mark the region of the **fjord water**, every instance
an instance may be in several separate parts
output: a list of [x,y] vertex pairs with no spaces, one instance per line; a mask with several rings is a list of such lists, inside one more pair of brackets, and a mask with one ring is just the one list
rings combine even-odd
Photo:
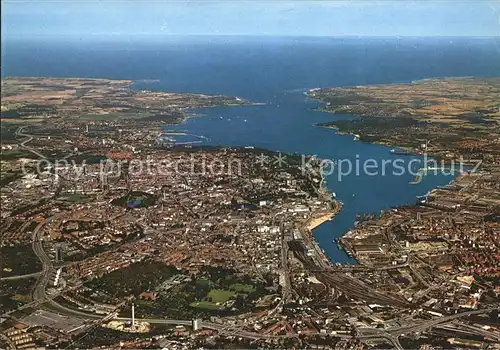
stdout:
[[[393,168],[388,165],[385,175],[381,174],[382,160],[395,159],[388,147],[355,141],[352,136],[337,134],[331,130],[315,126],[316,123],[349,117],[312,111],[319,103],[307,99],[303,93],[309,89],[318,87],[408,82],[429,77],[466,76],[500,76],[500,48],[494,39],[420,38],[376,38],[370,39],[310,38],[173,37],[166,39],[124,41],[48,42],[20,42],[6,43],[3,51],[4,75],[19,76],[98,77],[142,80],[157,78],[158,82],[137,82],[134,87],[181,92],[195,92],[238,96],[264,105],[254,106],[213,108],[200,111],[205,116],[188,119],[184,124],[169,128],[207,137],[204,144],[230,146],[255,146],[282,152],[312,155],[332,160],[350,160],[353,164],[373,158],[379,164],[378,175],[372,176],[361,171],[339,179],[338,171],[327,177],[327,185],[344,204],[343,210],[332,220],[315,229],[314,234],[320,245],[333,262],[355,263],[331,241],[352,228],[357,213],[376,213],[394,206],[413,204],[418,196],[437,186],[447,184],[454,176],[427,175],[419,185],[410,184],[414,176],[408,173],[398,176],[392,174]],[[416,157],[404,157],[406,164]],[[416,164],[412,168],[415,172],[421,165]]]

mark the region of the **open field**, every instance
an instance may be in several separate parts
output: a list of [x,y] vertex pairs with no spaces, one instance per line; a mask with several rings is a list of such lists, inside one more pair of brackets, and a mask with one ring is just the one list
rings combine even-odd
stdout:
[[230,299],[235,293],[234,292],[220,289],[214,289],[210,291],[208,295],[214,303],[223,303]]
[[237,283],[230,286],[230,289],[236,291],[234,292],[243,293],[249,293],[255,290],[255,287],[253,286],[254,285]]
[[217,95],[159,92],[143,90],[139,91],[131,89],[132,80],[119,80],[75,78],[8,77],[2,80],[1,99],[2,97],[1,116],[2,120],[14,121],[43,120],[50,118],[71,118],[83,120],[143,119],[162,120],[174,122],[184,119],[184,113],[179,109],[209,107],[223,105],[240,105],[246,103],[240,99]]
[[325,103],[321,110],[341,114],[354,114],[362,117],[361,119],[332,121],[320,125],[333,128],[342,133],[356,134],[364,141],[404,146],[414,149],[427,150],[423,145],[428,144],[428,151],[442,155],[446,149],[453,149],[462,153],[480,152],[499,154],[500,148],[497,141],[500,135],[500,78],[477,78],[466,77],[460,78],[427,79],[407,84],[396,84],[340,87],[310,90],[309,96]]

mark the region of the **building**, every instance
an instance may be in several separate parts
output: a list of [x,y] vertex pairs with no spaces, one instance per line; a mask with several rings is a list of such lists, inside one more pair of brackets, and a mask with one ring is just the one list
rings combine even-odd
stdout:
[[63,261],[63,250],[62,246],[58,245],[56,245],[55,248],[55,260],[56,262],[60,262]]
[[193,319],[192,322],[192,327],[193,331],[197,331],[202,328],[201,325],[201,320],[199,319]]

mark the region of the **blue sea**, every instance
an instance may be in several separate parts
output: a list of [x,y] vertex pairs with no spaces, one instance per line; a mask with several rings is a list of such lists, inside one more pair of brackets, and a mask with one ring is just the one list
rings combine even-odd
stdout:
[[[201,140],[205,144],[231,146],[255,146],[282,152],[314,155],[337,163],[350,161],[353,165],[373,158],[379,165],[384,160],[396,159],[388,147],[358,142],[348,135],[338,135],[334,131],[316,126],[316,123],[351,117],[312,111],[319,104],[305,97],[304,92],[317,87],[393,83],[405,83],[424,78],[460,76],[500,76],[500,47],[498,40],[483,38],[393,38],[229,37],[170,37],[161,39],[138,38],[129,40],[109,39],[78,41],[32,41],[2,42],[2,76],[98,77],[141,80],[154,79],[158,82],[137,82],[134,87],[180,92],[195,92],[236,96],[264,104],[256,106],[214,108],[197,111],[205,116],[188,119],[185,124],[167,128],[183,130],[189,134],[204,136]],[[416,196],[425,194],[434,187],[447,184],[453,179],[453,175],[428,175],[418,184],[409,184],[415,177],[407,173],[401,176],[394,175],[391,166],[382,175],[380,166],[377,176],[354,171],[350,176],[339,177],[338,169],[327,177],[327,186],[344,204],[343,210],[332,220],[314,230],[315,238],[334,263],[356,263],[343,252],[338,250],[333,240],[352,228],[357,213],[376,213],[395,206],[415,203]],[[415,157],[404,157],[406,165]]]

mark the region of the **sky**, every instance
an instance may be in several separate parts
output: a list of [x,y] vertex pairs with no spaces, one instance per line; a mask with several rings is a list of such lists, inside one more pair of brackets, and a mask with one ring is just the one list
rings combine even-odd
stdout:
[[219,35],[313,36],[500,36],[500,1],[479,0],[461,1],[450,0],[434,1],[421,0],[417,1],[400,0],[396,1],[288,1],[284,0],[266,1],[260,0],[242,1],[234,0],[218,1],[200,0],[196,1],[182,0],[175,1],[91,0],[40,0],[36,1],[2,0],[2,35],[3,39],[18,38],[83,38],[99,36],[124,36]]

